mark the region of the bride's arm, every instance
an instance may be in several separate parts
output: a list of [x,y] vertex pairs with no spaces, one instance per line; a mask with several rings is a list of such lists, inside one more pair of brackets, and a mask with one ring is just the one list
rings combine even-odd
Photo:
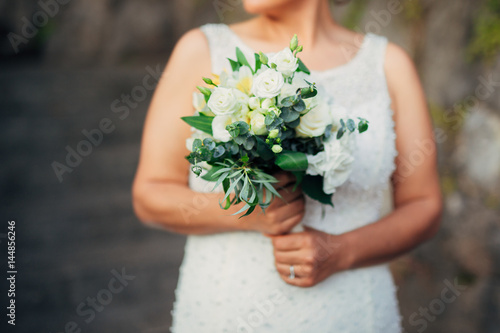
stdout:
[[392,178],[394,190],[394,199],[395,209],[392,213],[375,223],[343,235],[351,256],[349,266],[356,267],[370,265],[390,260],[431,238],[438,230],[442,207],[442,201],[437,169],[436,148],[432,125],[428,110],[425,96],[415,67],[409,56],[397,46],[390,44],[387,51],[385,66],[386,75],[395,113],[396,146],[399,154],[396,159],[396,169]]
[[[389,45],[387,52],[385,70],[395,112],[398,156],[396,160],[396,170],[393,176],[395,211],[374,223],[340,235],[333,235],[310,229],[302,233],[273,237],[274,252],[278,271],[283,279],[290,284],[305,287],[313,286],[338,271],[372,265],[388,261],[410,250],[430,238],[437,232],[442,208],[442,201],[436,165],[436,151],[431,122],[427,108],[424,94],[415,68],[412,61],[406,53],[394,45]],[[290,265],[294,265],[298,278],[292,279],[288,278]]]
[[[238,206],[224,212],[219,206],[220,194],[194,192],[188,186],[189,162],[184,158],[188,153],[184,143],[191,134],[190,127],[181,121],[180,117],[193,115],[192,94],[201,82],[202,75],[209,78],[211,65],[207,40],[200,30],[196,29],[183,36],[176,46],[155,92],[145,123],[139,164],[133,186],[133,205],[137,216],[145,223],[179,233],[194,234],[213,233],[234,230],[255,230],[275,234],[287,231],[300,221],[305,207],[300,193],[282,190],[281,193],[290,204],[286,206],[282,200],[275,200],[264,215],[255,212],[248,217],[240,220],[230,214],[237,211]],[[289,177],[282,177],[283,186],[290,181]]]

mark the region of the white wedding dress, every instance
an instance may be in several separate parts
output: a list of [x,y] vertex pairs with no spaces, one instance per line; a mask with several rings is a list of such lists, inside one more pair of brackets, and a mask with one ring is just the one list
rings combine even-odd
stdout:
[[[219,234],[188,237],[176,293],[171,331],[175,333],[228,332],[278,333],[282,332],[301,333],[319,332],[352,333],[401,333],[400,318],[394,283],[387,264],[340,272],[311,288],[302,288],[289,285],[282,281],[274,265],[273,250],[270,239],[256,232],[229,232]],[[312,71],[313,81],[322,86],[335,101],[345,107],[353,119],[359,116],[369,120],[369,131],[355,137],[355,160],[352,173],[348,181],[338,189],[333,198],[335,209],[312,200],[306,200],[306,212],[302,224],[332,234],[340,234],[376,221],[381,217],[383,195],[395,166],[394,161],[396,154],[394,125],[387,86],[383,68],[387,42],[385,38],[371,34],[367,34],[358,53],[347,64],[324,71]],[[253,59],[253,52],[227,25],[211,24],[201,27],[209,42],[213,72],[218,73],[229,66],[226,57],[235,58],[235,47],[239,47],[249,59]],[[189,187],[198,192],[209,192],[214,186],[191,174]],[[235,224],[246,222],[235,219]],[[322,218],[322,208],[326,212]]]

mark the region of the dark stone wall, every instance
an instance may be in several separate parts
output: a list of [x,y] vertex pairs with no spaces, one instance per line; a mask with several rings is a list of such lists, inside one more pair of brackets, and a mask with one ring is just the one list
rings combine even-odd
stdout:
[[[207,22],[232,22],[245,16],[234,0],[140,0],[68,0],[16,1],[0,0],[0,144],[2,160],[0,164],[0,191],[2,219],[0,223],[0,275],[5,276],[7,220],[16,220],[16,263],[18,272],[16,282],[17,326],[6,326],[3,310],[0,314],[1,332],[63,332],[74,323],[84,332],[166,332],[170,324],[170,314],[185,237],[147,228],[136,221],[131,206],[130,189],[137,162],[143,122],[151,95],[151,90],[126,114],[113,112],[112,102],[142,85],[144,77],[164,67],[175,41],[184,31]],[[485,5],[493,1],[401,0],[401,12],[384,17],[391,1],[353,0],[350,6],[335,8],[335,16],[342,22],[359,31],[383,34],[404,47],[414,57],[420,72],[436,128],[447,137],[438,143],[440,158],[439,164],[446,204],[442,229],[436,238],[393,263],[406,332],[496,332],[500,324],[500,198],[500,93],[494,84],[488,97],[481,88],[484,80],[500,81],[500,57],[471,58],[468,51],[475,38],[478,17],[483,17]],[[79,161],[59,180],[53,169],[54,161],[64,164],[69,149],[86,148],[84,130],[93,132],[98,144],[91,144],[92,152]],[[34,16],[43,21],[43,4],[59,3],[58,11],[29,38],[25,37],[23,16],[32,23]],[[463,287],[451,303],[443,303],[440,295],[456,282]],[[0,309],[6,309],[6,279],[1,277]],[[26,39],[14,47],[8,37],[11,32]],[[421,310],[433,308],[436,314],[422,322]],[[117,277],[124,271],[129,278],[121,290]],[[108,133],[94,134],[103,121]],[[107,304],[92,307],[93,297]]]

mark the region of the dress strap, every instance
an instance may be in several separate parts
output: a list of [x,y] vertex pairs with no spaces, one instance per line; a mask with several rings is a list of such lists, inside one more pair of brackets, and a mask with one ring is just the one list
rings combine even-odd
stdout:
[[213,73],[220,73],[224,69],[230,69],[230,65],[227,60],[234,52],[235,47],[233,37],[227,25],[223,24],[206,24],[200,27],[200,29],[205,35],[207,39],[210,51],[212,70]]
[[366,44],[366,48],[365,53],[370,59],[366,59],[366,63],[373,67],[371,68],[375,69],[378,74],[384,75],[384,70],[385,58],[388,41],[386,37],[377,35],[369,33],[364,37],[369,39]]

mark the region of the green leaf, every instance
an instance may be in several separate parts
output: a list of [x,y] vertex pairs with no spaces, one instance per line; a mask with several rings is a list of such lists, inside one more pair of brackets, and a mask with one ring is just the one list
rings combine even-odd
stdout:
[[360,118],[359,117],[360,121],[358,125],[358,129],[359,133],[361,133],[365,132],[368,128],[368,121],[366,119]]
[[[225,205],[223,206],[219,203],[221,207],[222,208],[226,210],[231,206],[231,202],[229,197],[228,196],[225,200]],[[230,183],[231,182],[227,179],[224,179],[223,183],[222,181],[223,187],[224,192],[225,192],[229,189]]]
[[288,123],[296,120],[300,117],[300,113],[295,111],[288,107],[284,107],[280,110],[282,110],[282,112],[280,115],[280,116],[283,120],[284,121]]
[[257,152],[262,159],[266,161],[271,160],[273,157],[274,159],[274,154],[262,138],[258,137],[256,137],[257,143]]
[[197,139],[193,140],[192,148],[193,152],[197,150],[202,146],[202,143],[201,139]]
[[229,61],[233,72],[238,71],[241,66],[239,62],[237,61],[231,60],[233,59],[228,58],[228,62]]
[[217,179],[215,175],[214,174],[218,171],[224,168],[221,166],[213,166],[206,174],[201,177],[203,179],[207,181],[216,181]]
[[285,107],[290,107],[294,105],[295,101],[295,96],[289,96],[281,100],[281,105]]
[[208,134],[213,135],[212,128],[212,122],[214,118],[215,117],[199,116],[189,116],[187,117],[182,117],[181,119],[189,125]]
[[292,173],[296,178],[296,182],[294,186],[293,190],[294,192],[301,183],[302,182],[305,175],[305,171],[292,171]]
[[291,128],[296,128],[300,123],[300,118],[299,118],[294,121],[287,123],[287,126]]
[[297,71],[299,71],[303,72],[307,74],[311,74],[309,69],[307,67],[302,61],[299,57],[298,60],[298,67]]
[[253,69],[252,68],[248,62],[243,52],[237,47],[236,48],[236,54],[238,62],[243,66],[248,66],[252,71],[253,73]]
[[343,127],[339,129],[337,133],[336,139],[338,140],[342,138],[346,130],[345,127]]
[[208,102],[209,99],[212,93],[213,92],[209,89],[205,87],[197,86],[197,88],[204,96],[205,102]]
[[275,164],[285,171],[304,171],[307,169],[308,165],[306,154],[299,152],[288,151],[284,151],[276,157]]
[[354,131],[356,128],[355,123],[352,119],[348,119],[346,124],[347,128],[350,132],[354,132]]
[[214,151],[214,155],[213,153],[214,158],[218,158],[225,154],[225,148],[222,146],[217,146]]
[[301,112],[305,110],[306,108],[305,102],[301,99],[300,99],[297,104],[293,105],[293,109],[298,112]]
[[318,201],[324,204],[327,204],[333,207],[333,204],[332,200],[333,194],[326,194],[323,190],[323,176],[317,176],[305,175],[303,179],[301,187],[303,192],[307,195],[313,199]]
[[211,151],[211,150],[215,149],[216,144],[215,143],[213,140],[214,139],[209,138],[205,138],[203,141],[203,145],[207,147],[207,149]]
[[259,54],[256,53],[254,54],[255,58],[255,64],[256,64],[255,68],[255,72],[256,72],[262,67],[262,63],[261,58]]

